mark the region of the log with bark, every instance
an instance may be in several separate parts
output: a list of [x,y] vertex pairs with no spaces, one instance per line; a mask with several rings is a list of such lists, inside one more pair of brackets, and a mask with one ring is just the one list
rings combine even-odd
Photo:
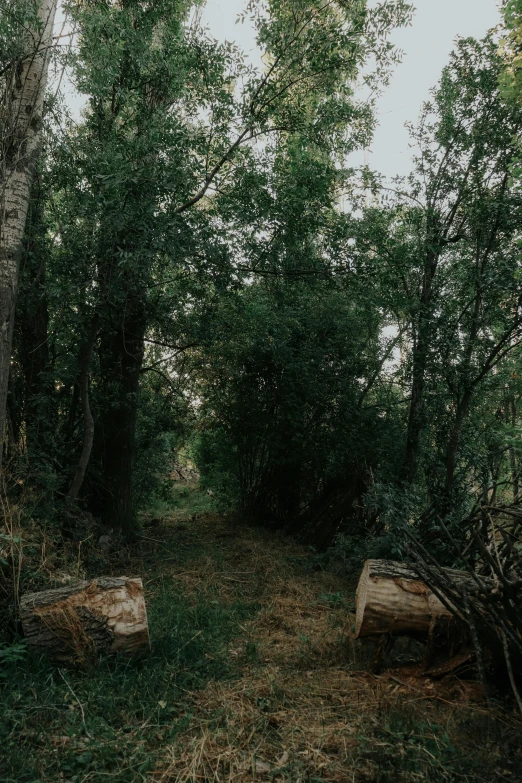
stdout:
[[[450,610],[451,604],[442,596],[444,602],[427,586],[413,565],[386,560],[367,560],[360,578],[356,596],[356,611],[355,638],[381,637],[374,663],[374,669],[382,668],[386,652],[381,654],[381,650],[390,651],[395,637],[405,636],[426,642],[427,646],[424,662],[428,672],[435,676],[443,676],[472,658],[472,650],[466,630]],[[468,589],[473,589],[472,581],[467,573],[451,569],[445,569],[445,574],[456,588],[464,586]]]
[[355,637],[373,636],[388,633],[411,635],[417,638],[427,638],[433,618],[439,615],[452,615],[449,611],[424,583],[412,566],[387,560],[366,560],[358,585],[356,597],[356,616]]
[[91,581],[80,581],[60,588],[24,595],[20,603],[20,612],[24,636],[31,647],[45,654],[57,664],[85,666],[96,662],[101,654],[118,653],[132,655],[149,646],[148,627],[142,580],[138,578],[122,578],[104,577]]

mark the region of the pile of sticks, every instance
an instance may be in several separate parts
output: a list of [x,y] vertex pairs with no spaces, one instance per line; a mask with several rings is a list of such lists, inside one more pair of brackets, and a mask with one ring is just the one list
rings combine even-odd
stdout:
[[470,580],[457,583],[448,577],[448,573],[427,550],[410,529],[406,531],[410,542],[410,553],[420,576],[447,609],[462,623],[466,625],[474,645],[478,668],[482,679],[486,682],[484,650],[490,650],[497,660],[502,659],[505,663],[515,697],[522,714],[521,682],[516,677],[522,669],[522,505],[520,501],[504,505],[481,505],[462,523],[466,529],[466,545],[459,545],[444,522],[440,522],[442,531],[452,549],[459,567],[469,574]]

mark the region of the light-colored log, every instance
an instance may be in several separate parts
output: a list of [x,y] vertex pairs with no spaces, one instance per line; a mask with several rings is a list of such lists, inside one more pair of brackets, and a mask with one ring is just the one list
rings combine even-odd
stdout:
[[[356,614],[355,637],[377,636],[388,633],[399,635],[407,635],[422,639],[428,637],[432,621],[437,617],[445,615],[451,617],[451,613],[421,579],[413,567],[409,565],[386,560],[366,560],[358,585],[356,597]],[[469,580],[469,576],[463,572],[448,569],[446,573],[456,582]]]
[[149,646],[148,627],[142,580],[138,578],[120,578],[104,577],[91,581],[81,581],[56,589],[24,595],[20,603],[20,611],[24,635],[29,645],[42,652],[58,664],[73,665],[85,665],[95,662],[101,654],[118,653],[132,655]]

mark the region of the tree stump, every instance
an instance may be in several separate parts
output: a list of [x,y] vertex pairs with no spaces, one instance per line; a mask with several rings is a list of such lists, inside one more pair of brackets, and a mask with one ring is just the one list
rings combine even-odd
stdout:
[[[386,657],[391,651],[396,637],[405,636],[427,643],[424,663],[427,675],[437,677],[451,672],[472,658],[472,648],[468,634],[463,626],[422,580],[413,566],[386,560],[369,560],[365,563],[358,585],[356,597],[356,615],[355,638],[373,637],[379,640],[371,667],[373,672],[378,672],[384,668]],[[455,586],[464,584],[470,588],[470,577],[467,573],[451,569],[445,569],[446,574]]]
[[[387,633],[410,636],[423,640],[428,638],[432,622],[436,617],[443,616],[451,618],[452,614],[422,580],[413,566],[386,560],[366,560],[358,585],[356,597],[356,614],[355,637],[375,636]],[[455,584],[462,582],[469,582],[469,576],[464,572],[446,569],[447,573]]]
[[60,588],[24,595],[20,603],[20,613],[25,638],[31,647],[46,654],[51,660],[61,665],[85,666],[96,662],[101,654],[116,653],[132,655],[149,646],[148,627],[142,580],[138,578],[122,578],[103,577],[92,581],[80,581]]

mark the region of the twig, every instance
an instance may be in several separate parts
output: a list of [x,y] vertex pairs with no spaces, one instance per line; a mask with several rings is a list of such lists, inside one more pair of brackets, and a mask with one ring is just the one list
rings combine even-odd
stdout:
[[518,690],[513,671],[507,638],[503,628],[501,631],[504,653],[507,668],[511,686],[518,705],[519,710],[522,715],[522,699]]
[[85,734],[90,740],[92,737],[88,731],[86,726],[84,708],[78,697],[67,680],[61,669],[58,669],[59,673],[66,685],[68,689],[76,701],[81,711],[82,723]]
[[464,603],[471,635],[475,652],[477,663],[477,667],[482,685],[484,689],[485,700],[488,701],[488,696],[487,685],[484,666],[482,652],[476,628],[472,614],[468,595],[466,587],[463,587],[463,593]]

